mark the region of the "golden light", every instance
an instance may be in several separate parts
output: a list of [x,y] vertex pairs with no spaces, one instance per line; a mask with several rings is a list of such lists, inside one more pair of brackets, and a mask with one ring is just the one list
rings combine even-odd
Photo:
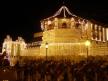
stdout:
[[88,39],[85,43],[85,46],[90,46],[91,43]]
[[66,18],[63,18],[62,21],[65,22],[66,22]]
[[46,43],[45,48],[48,48],[48,43]]
[[107,42],[108,40],[108,27],[106,30],[107,38]]
[[51,23],[50,19],[49,21],[48,19],[48,25],[52,24]]
[[74,18],[71,18],[71,21],[74,21]]
[[55,18],[55,21],[59,20],[57,19],[59,18]]

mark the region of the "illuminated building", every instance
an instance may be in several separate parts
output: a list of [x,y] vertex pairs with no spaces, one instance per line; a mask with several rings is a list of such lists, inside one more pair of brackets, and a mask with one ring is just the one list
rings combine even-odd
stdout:
[[[71,13],[66,6],[62,6],[54,15],[41,21],[41,28],[42,28],[44,32],[43,33],[43,40],[40,49],[41,55],[45,54],[45,45],[46,41],[48,44],[48,56],[69,56],[71,57],[73,55],[77,56],[78,55],[83,55],[85,56],[87,52],[85,43],[88,39],[91,43],[88,49],[89,55],[93,55],[94,56],[99,55],[103,55],[108,54],[108,28],[103,27],[100,25],[94,23],[90,21],[77,16]],[[63,11],[63,17],[61,17],[62,13]]]
[[26,47],[26,43],[25,43],[23,38],[21,37],[17,37],[19,38],[15,41],[13,41],[11,37],[10,37],[8,34],[4,40],[2,47],[2,54],[5,50],[6,52],[7,53],[9,57],[10,63],[12,66],[16,63],[17,59],[17,57],[21,56],[22,55],[22,51],[24,51]]
[[[46,52],[47,54],[47,56],[66,56],[70,57],[75,56],[86,56],[87,54],[93,56],[95,56],[100,55],[98,56],[104,55],[108,55],[108,28],[90,21],[77,16],[71,13],[66,6],[63,6],[52,16],[42,20],[41,23],[41,28],[43,32],[39,33],[35,33],[34,36],[35,38],[43,36],[42,37],[42,41],[36,42],[31,43],[26,45],[26,49],[24,46],[23,48],[23,44],[25,47],[25,42],[23,41],[22,43],[18,41],[9,41],[9,45],[8,42],[4,41],[3,45],[3,49],[4,49],[5,43],[11,47],[8,49],[6,48],[10,54],[13,55],[17,56],[18,55],[26,57],[29,56],[27,57],[33,56],[34,58],[40,56],[46,56]],[[19,50],[19,53],[18,50],[18,45],[20,46],[22,45]],[[90,44],[85,42],[88,41],[90,42]],[[47,45],[47,51],[46,48],[46,43]],[[10,53],[10,49],[11,51],[11,53]],[[17,51],[17,52],[15,51],[16,49]],[[16,46],[17,44],[17,47],[14,46]],[[13,47],[13,50],[11,50],[12,49]],[[86,49],[87,48],[89,49]]]

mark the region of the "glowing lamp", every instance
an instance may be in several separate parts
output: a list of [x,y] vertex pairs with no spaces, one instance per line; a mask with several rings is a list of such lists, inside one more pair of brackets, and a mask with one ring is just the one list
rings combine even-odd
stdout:
[[45,45],[46,51],[46,61],[47,59],[47,51],[48,49],[48,45],[47,41]]
[[47,50],[48,46],[48,43],[46,43],[45,47]]
[[87,40],[85,43],[86,46],[90,46],[91,42],[90,44],[90,41]]

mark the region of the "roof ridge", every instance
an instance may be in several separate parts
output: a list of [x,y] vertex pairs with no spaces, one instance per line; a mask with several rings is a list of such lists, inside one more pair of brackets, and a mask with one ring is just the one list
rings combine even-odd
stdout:
[[71,10],[69,10],[64,4],[62,7],[61,5],[61,9],[60,7],[58,11],[56,11],[56,12],[53,16],[47,17],[49,18],[43,19],[45,20],[56,17],[62,13],[63,10],[63,16],[65,19],[66,15],[66,11],[68,14],[69,15],[73,17],[78,17],[69,11]]

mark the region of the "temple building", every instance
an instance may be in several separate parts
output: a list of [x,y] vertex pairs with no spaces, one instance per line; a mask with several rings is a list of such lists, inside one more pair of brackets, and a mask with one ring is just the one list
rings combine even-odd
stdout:
[[69,11],[69,10],[66,6],[62,6],[54,15],[45,19],[41,20],[41,26],[42,32],[33,34],[35,39],[37,41],[29,44],[26,44],[22,38],[18,38],[18,40],[16,41],[12,41],[12,39],[8,36],[6,40],[4,41],[3,46],[3,50],[7,50],[11,57],[12,56],[17,56],[19,55],[23,57],[28,57],[33,56],[34,58],[39,56],[42,57],[47,55],[48,56],[60,57],[63,56],[72,58],[70,57],[74,56],[99,56],[108,55],[108,27],[105,27],[99,24],[98,24],[86,19],[84,19],[75,15]]
[[[88,54],[94,56],[99,55],[103,55],[108,54],[108,28],[106,28],[102,26],[85,19],[79,17],[71,13],[66,6],[62,6],[54,15],[41,21],[41,27],[43,31],[42,43],[40,47],[41,53],[40,53],[41,55],[45,54],[46,50],[45,46],[47,42],[48,46],[48,56],[59,56],[63,55],[64,56],[81,55],[82,55],[86,56],[88,51]],[[86,42],[87,41],[89,41],[90,44],[87,47]]]

